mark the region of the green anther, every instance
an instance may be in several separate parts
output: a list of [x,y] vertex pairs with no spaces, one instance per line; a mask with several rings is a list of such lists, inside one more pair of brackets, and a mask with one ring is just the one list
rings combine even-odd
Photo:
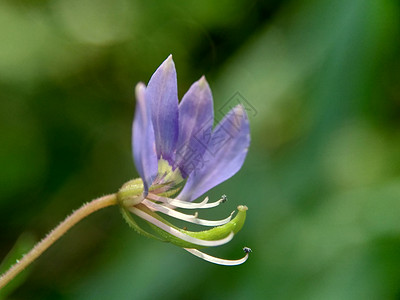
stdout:
[[[248,208],[245,206],[241,205],[237,207],[238,211],[236,216],[229,222],[223,225],[215,227],[211,229],[203,231],[196,232],[184,230],[176,227],[171,224],[167,221],[156,214],[147,209],[142,206],[140,208],[146,212],[169,226],[170,226],[189,236],[199,239],[212,241],[222,239],[226,237],[232,232],[235,234],[240,231],[244,224],[246,216],[246,212]],[[162,239],[183,248],[191,248],[200,249],[205,247],[187,242],[178,238],[150,223],[149,224],[153,229],[153,230],[162,237]]]

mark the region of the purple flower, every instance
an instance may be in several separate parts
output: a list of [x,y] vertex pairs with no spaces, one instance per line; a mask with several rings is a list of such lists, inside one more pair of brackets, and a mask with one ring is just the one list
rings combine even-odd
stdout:
[[[123,206],[131,212],[147,221],[160,234],[162,239],[170,241],[185,248],[193,254],[215,263],[231,265],[243,262],[247,256],[243,260],[231,261],[218,259],[200,252],[194,248],[220,245],[229,241],[240,228],[234,221],[234,227],[230,228],[232,215],[225,219],[217,221],[199,219],[197,214],[185,215],[174,208],[197,209],[214,207],[225,201],[224,197],[214,203],[208,203],[208,198],[199,203],[192,202],[212,188],[234,175],[241,167],[246,156],[250,141],[248,118],[244,109],[240,104],[232,109],[213,130],[214,116],[212,93],[204,76],[194,83],[183,97],[182,101],[178,104],[177,79],[175,67],[171,54],[161,65],[152,76],[147,87],[141,82],[136,87],[136,107],[132,140],[134,161],[141,179],[128,182],[121,190]],[[155,211],[189,222],[206,226],[227,226],[229,231],[224,237],[191,234],[191,232],[179,229],[165,221]],[[240,205],[238,214],[233,221],[248,208]],[[135,222],[135,229],[142,231]],[[146,235],[151,234],[140,232]]]

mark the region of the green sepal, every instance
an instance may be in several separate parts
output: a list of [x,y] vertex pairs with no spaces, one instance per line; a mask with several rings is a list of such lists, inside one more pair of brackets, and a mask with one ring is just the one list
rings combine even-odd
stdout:
[[[213,228],[208,230],[195,232],[181,229],[173,225],[155,213],[143,206],[140,207],[142,210],[166,224],[189,236],[200,239],[212,241],[222,239],[228,236],[232,231],[234,234],[238,233],[243,226],[246,218],[247,207],[240,205],[238,208],[238,212],[236,216],[229,222],[223,225],[219,226]],[[166,241],[183,248],[190,248],[201,249],[206,247],[190,243],[180,239],[177,237],[163,230],[149,222],[148,223],[154,231]]]
[[143,194],[144,188],[142,179],[138,178],[139,179],[134,179],[127,182],[121,187],[117,194],[117,198],[119,203],[121,207],[128,207],[137,204],[137,199]]
[[136,222],[131,214],[125,207],[121,206],[120,209],[122,215],[125,220],[129,226],[137,232],[137,233],[146,237],[155,239],[161,241],[165,242],[167,241],[162,238],[149,233],[141,228]]

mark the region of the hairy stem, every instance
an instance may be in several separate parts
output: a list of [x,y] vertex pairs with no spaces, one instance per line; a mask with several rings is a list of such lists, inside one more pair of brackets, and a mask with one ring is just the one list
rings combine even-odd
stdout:
[[70,215],[39,242],[34,246],[30,252],[24,255],[22,259],[12,266],[0,278],[0,289],[1,289],[29,265],[72,227],[77,223],[89,215],[100,209],[117,204],[117,198],[116,194],[113,194],[101,197],[84,204],[84,205]]

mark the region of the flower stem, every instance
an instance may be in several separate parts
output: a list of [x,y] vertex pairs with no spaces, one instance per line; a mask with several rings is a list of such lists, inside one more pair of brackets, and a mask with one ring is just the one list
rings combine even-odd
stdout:
[[38,243],[32,248],[30,252],[24,255],[22,259],[12,266],[0,278],[0,290],[13,279],[17,275],[27,267],[56,241],[61,237],[72,227],[77,223],[89,215],[100,209],[117,204],[117,199],[116,194],[111,194],[93,200],[85,204],[71,214]]

